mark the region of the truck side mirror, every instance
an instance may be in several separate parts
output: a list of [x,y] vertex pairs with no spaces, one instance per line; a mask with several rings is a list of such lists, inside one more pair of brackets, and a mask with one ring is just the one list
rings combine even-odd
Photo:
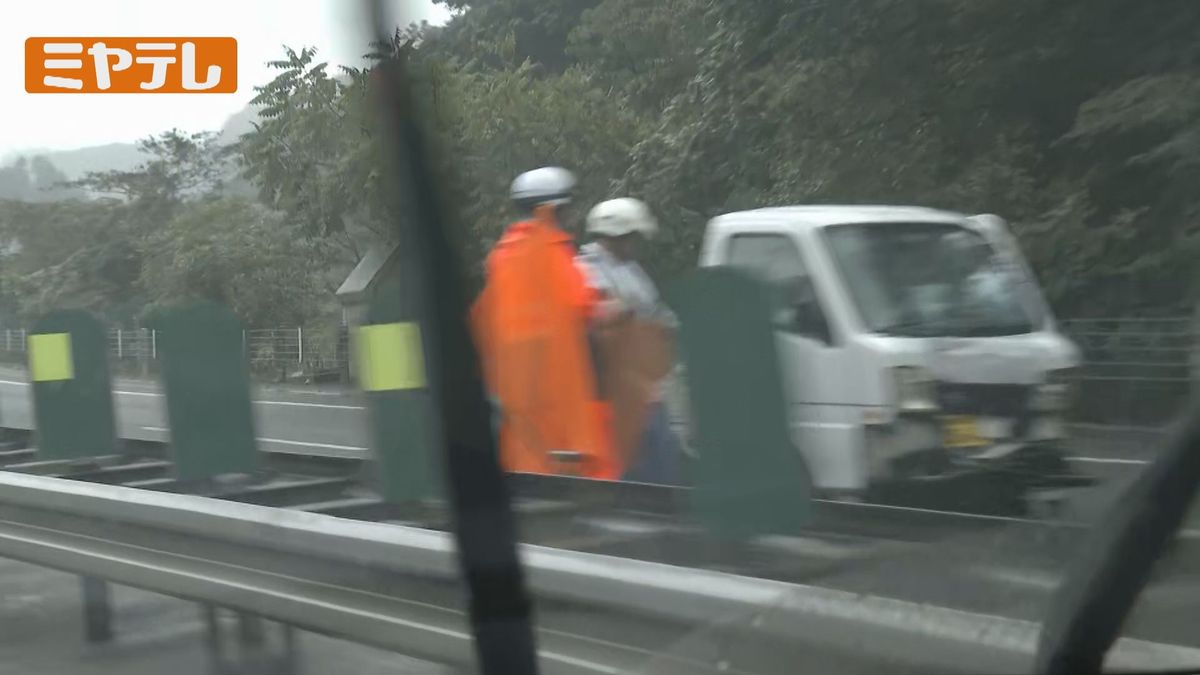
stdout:
[[795,322],[794,333],[815,339],[827,345],[832,343],[829,327],[821,308],[813,296],[806,300],[798,303],[795,312]]
[[786,285],[787,293],[782,306],[783,310],[777,314],[777,326],[780,330],[818,340],[826,344],[832,343],[830,330],[823,311],[817,299],[811,280],[807,277],[798,277],[788,281]]

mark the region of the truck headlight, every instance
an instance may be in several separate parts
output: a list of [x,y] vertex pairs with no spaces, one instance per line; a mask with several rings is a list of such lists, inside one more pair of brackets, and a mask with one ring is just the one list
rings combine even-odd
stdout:
[[937,398],[936,383],[931,373],[923,368],[915,366],[900,366],[893,369],[895,381],[896,401],[899,412],[916,413],[925,413],[937,411],[940,407]]
[[1036,386],[1030,404],[1031,409],[1041,412],[1064,412],[1072,405],[1075,384],[1078,373],[1076,368],[1066,368],[1048,371],[1045,375],[1043,382]]

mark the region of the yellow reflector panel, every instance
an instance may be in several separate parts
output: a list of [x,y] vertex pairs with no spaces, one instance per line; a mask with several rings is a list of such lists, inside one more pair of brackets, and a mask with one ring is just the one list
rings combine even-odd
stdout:
[[31,379],[36,382],[60,381],[73,379],[74,373],[70,333],[28,335],[28,348]]
[[422,346],[419,327],[416,323],[406,322],[361,326],[355,332],[355,345],[357,372],[362,388],[366,391],[377,391],[411,389],[425,387],[425,377]]

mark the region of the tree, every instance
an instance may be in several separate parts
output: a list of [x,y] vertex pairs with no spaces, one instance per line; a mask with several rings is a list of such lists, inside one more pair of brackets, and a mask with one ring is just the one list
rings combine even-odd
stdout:
[[0,259],[0,287],[21,320],[30,321],[53,308],[86,307],[117,321],[130,321],[141,303],[136,284],[139,269],[130,256],[122,225],[124,206],[110,199],[91,202],[69,201],[44,203],[0,202],[0,241],[4,242],[4,253]]
[[225,178],[231,172],[232,150],[219,144],[216,132],[186,133],[173,129],[157,136],[148,137],[138,142],[139,152],[149,158],[134,169],[93,172],[72,183],[72,187],[81,187],[100,194],[118,197],[130,204],[142,216],[144,222],[163,222],[172,216],[176,207],[187,200],[221,192]]
[[320,285],[320,275],[313,273],[315,249],[311,243],[294,235],[282,224],[280,215],[242,198],[226,198],[206,201],[192,205],[144,241],[141,248],[144,264],[140,284],[149,301],[147,312],[159,307],[202,300],[218,302],[228,306],[251,328],[302,325],[320,313],[322,296],[327,302],[333,300]]
[[[562,164],[581,176],[577,215],[601,198],[623,193],[646,200],[663,225],[650,264],[666,277],[693,266],[707,218],[732,209],[811,202],[907,203],[1002,214],[1009,219],[1057,308],[1063,313],[1176,312],[1193,299],[1191,264],[1200,199],[1196,192],[1197,122],[1200,4],[1183,0],[1150,6],[1126,0],[1029,0],[1016,9],[1003,0],[792,2],[785,0],[577,0],[549,5],[521,0],[446,1],[457,13],[445,27],[398,30],[390,44],[374,46],[377,53],[406,55],[414,69],[443,161],[436,169],[455,194],[471,262],[477,263],[512,214],[505,195],[513,175],[542,164]],[[352,259],[369,243],[386,237],[405,207],[381,154],[368,67],[329,75],[312,50],[288,51],[273,82],[260,89],[261,120],[242,145],[245,163],[265,202],[315,239],[332,239]]]
[[261,202],[286,214],[288,221],[299,227],[305,235],[338,247],[341,259],[356,262],[370,242],[385,239],[390,228],[388,216],[393,190],[384,177],[382,157],[371,106],[367,99],[368,71],[345,67],[338,78],[327,74],[327,63],[316,62],[316,50],[305,48],[298,51],[285,47],[286,58],[268,63],[279,74],[270,82],[255,89],[258,93],[252,103],[260,112],[253,131],[242,136],[239,147],[247,178],[258,186]]
[[578,62],[567,49],[570,33],[580,22],[585,12],[600,4],[602,0],[561,0],[549,3],[536,0],[486,0],[471,2],[450,0],[442,3],[454,9],[463,10],[444,27],[431,35],[428,44],[421,47],[429,56],[444,60],[452,60],[471,70],[509,69],[527,61],[541,72],[558,75]]

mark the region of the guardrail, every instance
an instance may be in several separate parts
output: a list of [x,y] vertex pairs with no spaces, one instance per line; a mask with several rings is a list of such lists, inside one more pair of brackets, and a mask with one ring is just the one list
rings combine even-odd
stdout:
[[[450,534],[216,500],[31,475],[0,473],[0,555],[176,596],[246,611],[314,631],[461,667],[475,665]],[[820,655],[864,663],[909,663],[923,667],[953,669],[968,659],[998,673],[1028,669],[1037,643],[1038,624],[817,587],[526,545],[521,550],[538,610],[539,657],[545,673],[727,672],[735,652],[738,672],[783,673]],[[1200,650],[1126,639],[1109,654],[1110,667],[1179,668],[1200,663]],[[753,640],[757,647],[752,657],[738,640]],[[663,652],[663,644],[676,644],[679,651]]]

